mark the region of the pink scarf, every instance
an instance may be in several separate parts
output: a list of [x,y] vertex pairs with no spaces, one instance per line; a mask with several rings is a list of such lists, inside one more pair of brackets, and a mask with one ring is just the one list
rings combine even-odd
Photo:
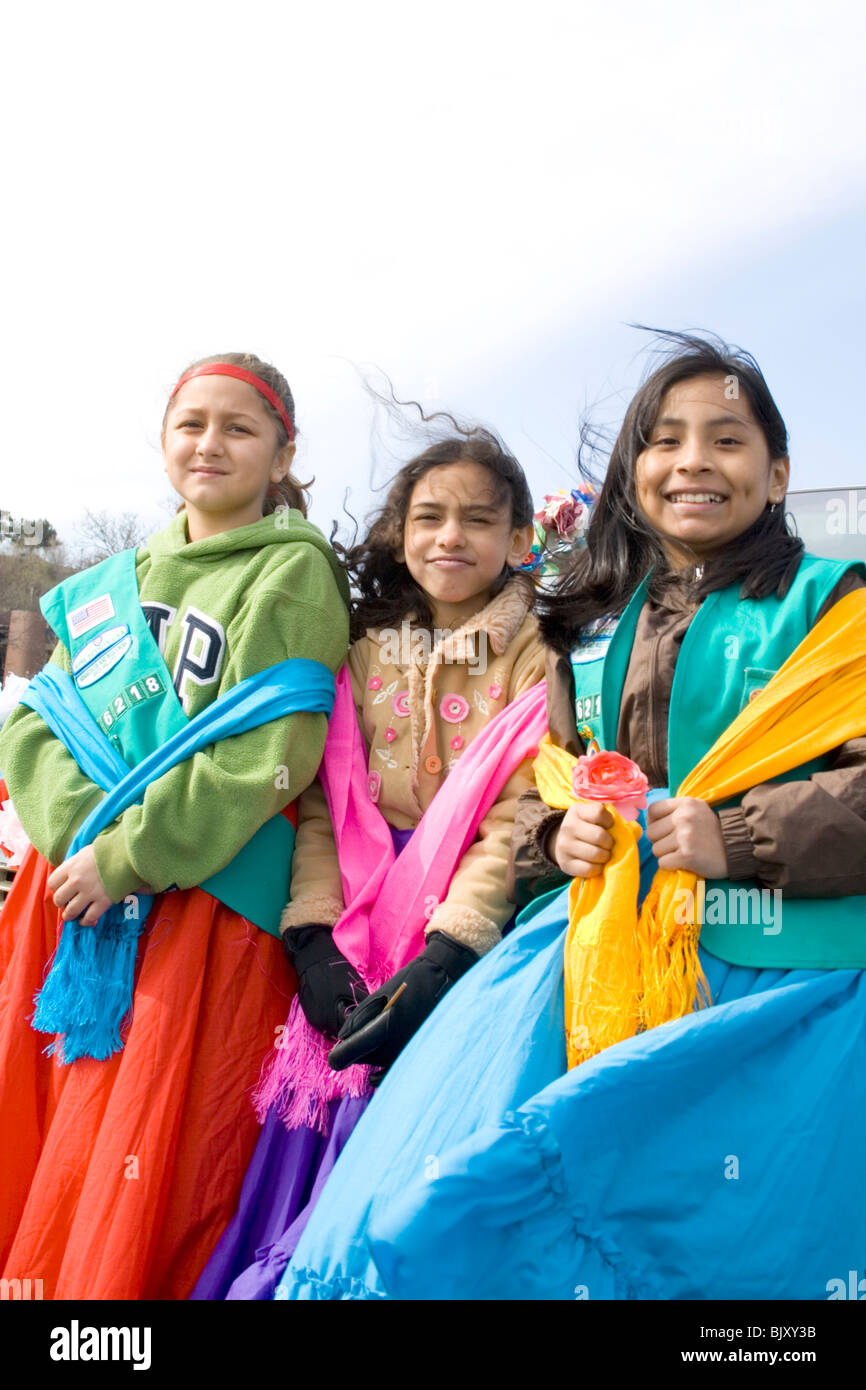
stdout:
[[[371,993],[424,949],[426,924],[435,906],[445,899],[451,879],[489,809],[520,764],[534,754],[547,726],[543,681],[511,702],[476,736],[431,803],[399,857],[395,856],[389,825],[369,797],[366,747],[357,722],[348,671],[344,666],[336,678],[336,699],[328,730],[320,776],[334,826],[346,907],[333,932],[335,944],[360,974]],[[273,1106],[288,1130],[304,1125],[326,1133],[329,1100],[367,1092],[369,1068],[357,1065],[336,1073],[326,1065],[332,1043],[308,1024],[296,998],[292,1003],[286,1027],[272,1053],[253,1097],[260,1122]]]

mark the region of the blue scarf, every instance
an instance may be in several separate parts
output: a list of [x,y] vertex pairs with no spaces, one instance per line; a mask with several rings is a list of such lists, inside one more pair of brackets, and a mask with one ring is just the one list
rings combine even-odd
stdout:
[[[35,677],[20,701],[34,709],[72,754],[85,775],[108,793],[83,822],[68,850],[67,859],[87,845],[132,804],[140,802],[147,786],[179,763],[222,738],[242,733],[274,719],[299,711],[330,713],[334,698],[334,679],[330,670],[319,662],[295,657],[244,680],[220,696],[132,770],[108,743],[83,703],[71,678],[56,666],[48,666]],[[154,898],[133,894],[123,903],[113,904],[92,928],[75,921],[65,923],[51,969],[38,996],[33,1029],[59,1035],[46,1051],[67,1064],[84,1055],[103,1060],[122,1048],[121,1027],[132,1006],[137,943]]]

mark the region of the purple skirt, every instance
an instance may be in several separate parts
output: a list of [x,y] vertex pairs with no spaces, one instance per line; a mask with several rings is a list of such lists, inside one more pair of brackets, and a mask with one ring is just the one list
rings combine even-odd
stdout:
[[330,1102],[328,1136],[306,1127],[288,1131],[271,1110],[243,1182],[238,1210],[221,1238],[191,1296],[192,1300],[270,1300],[285,1270],[335,1162],[371,1096],[348,1097]]
[[[271,1300],[338,1156],[373,1096],[369,1094],[359,1098],[349,1097],[329,1102],[328,1135],[306,1127],[288,1131],[271,1110],[267,1116],[261,1136],[244,1179],[238,1209],[221,1238],[190,1297],[194,1300]],[[413,832],[391,829],[395,851],[399,855]]]

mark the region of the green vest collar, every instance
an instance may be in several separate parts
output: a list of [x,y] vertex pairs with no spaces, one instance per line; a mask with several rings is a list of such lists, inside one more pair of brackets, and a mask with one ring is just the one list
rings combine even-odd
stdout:
[[602,722],[602,748],[615,749],[622,692],[631,655],[638,618],[645,601],[651,578],[651,571],[645,577],[634,592],[617,624],[610,641],[603,665],[601,710]]

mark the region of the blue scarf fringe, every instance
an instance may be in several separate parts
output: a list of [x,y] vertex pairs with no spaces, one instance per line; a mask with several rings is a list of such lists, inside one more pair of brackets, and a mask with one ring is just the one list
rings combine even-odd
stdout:
[[123,903],[113,904],[94,926],[83,927],[79,921],[65,922],[51,970],[35,1000],[37,1007],[31,1024],[36,1031],[61,1035],[45,1049],[47,1055],[57,1054],[59,1061],[68,1064],[85,1055],[103,1061],[122,1048],[121,1029],[132,1008],[137,947],[153,898],[140,896],[135,910],[129,912]]

